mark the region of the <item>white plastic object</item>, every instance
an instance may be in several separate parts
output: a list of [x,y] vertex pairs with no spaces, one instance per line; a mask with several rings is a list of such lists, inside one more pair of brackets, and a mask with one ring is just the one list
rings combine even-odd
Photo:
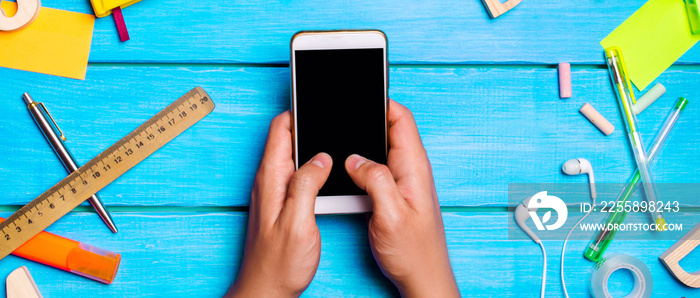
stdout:
[[563,172],[569,175],[576,175],[584,173],[589,175],[589,179],[590,189],[592,198],[595,199],[597,195],[596,194],[594,176],[592,166],[588,160],[583,158],[578,158],[576,159],[572,159],[565,162],[562,167]]

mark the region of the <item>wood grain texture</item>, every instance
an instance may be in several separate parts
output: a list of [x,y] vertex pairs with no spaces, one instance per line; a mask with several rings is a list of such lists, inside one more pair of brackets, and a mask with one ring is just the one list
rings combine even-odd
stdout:
[[700,288],[700,272],[693,272],[683,268],[679,264],[679,262],[700,245],[700,224],[698,224],[682,238],[662,254],[659,259],[667,268],[673,276],[686,285],[695,288]]
[[499,16],[513,8],[521,2],[521,0],[509,0],[503,3],[498,0],[482,0],[482,2],[487,9],[491,18],[495,18]]
[[[555,64],[559,62],[603,64],[603,53],[599,42],[643,4],[645,0],[621,1],[601,1],[597,0],[569,1],[548,0],[526,1],[502,16],[491,20],[480,0],[454,0],[438,1],[402,0],[382,1],[362,0],[331,3],[321,0],[299,2],[287,0],[203,1],[156,0],[140,2],[122,10],[128,26],[131,39],[128,43],[120,43],[114,22],[107,18],[96,20],[90,58],[90,62],[186,62],[289,63],[289,41],[295,32],[305,30],[370,28],[383,30],[387,34],[389,42],[389,60],[393,63],[471,63],[496,64],[500,63],[523,64],[538,63]],[[43,6],[93,14],[88,1],[43,0]],[[680,59],[679,63],[700,63],[700,50],[696,46]],[[192,41],[202,41],[194,46]]]
[[6,288],[7,298],[41,298],[43,297],[36,285],[31,275],[26,266],[21,266],[13,271],[9,274],[6,280]]
[[[49,228],[51,232],[122,254],[122,263],[113,284],[105,285],[75,275],[11,256],[0,261],[0,276],[5,276],[12,270],[22,265],[28,266],[45,297],[91,296],[150,297],[220,297],[234,279],[239,265],[243,246],[247,216],[243,213],[114,213],[115,220],[120,223],[120,232],[113,235],[88,213],[71,213]],[[462,295],[466,297],[531,297],[539,295],[542,257],[539,247],[531,241],[509,241],[506,233],[508,213],[447,213],[443,215],[445,224],[451,261]],[[364,216],[318,216],[318,222],[322,236],[322,252],[319,270],[304,297],[382,297],[397,295],[396,290],[377,268],[368,246]],[[608,254],[630,254],[640,259],[651,269],[654,280],[654,297],[693,297],[698,291],[681,285],[669,274],[657,258],[673,241],[622,241],[611,244]],[[572,297],[588,297],[588,276],[593,264],[582,258],[581,253],[588,241],[569,241],[565,264],[568,291]],[[560,297],[562,292],[558,276],[561,241],[545,241],[549,259],[547,289],[548,297]],[[631,280],[619,277],[611,280],[611,291],[617,293],[630,285]],[[700,255],[695,252],[687,257],[696,260]]]
[[0,223],[0,230],[4,235],[5,240],[0,249],[0,260],[8,255],[27,241],[38,234],[54,222],[69,212],[116,179],[206,116],[216,107],[207,93],[197,86],[173,102],[133,130],[129,134],[112,145],[87,163],[76,170],[6,219]]
[[[113,236],[93,213],[72,212],[50,227],[47,231],[123,254],[123,262],[112,286],[11,256],[0,261],[0,277],[23,264],[29,267],[46,297],[118,296],[135,297],[221,297],[235,277],[243,248],[247,216],[244,212],[196,213],[179,206],[246,206],[271,118],[289,107],[289,70],[285,67],[259,67],[258,63],[286,65],[289,59],[289,40],[296,31],[314,29],[377,28],[388,34],[390,63],[405,65],[391,68],[390,96],[413,110],[432,163],[442,206],[506,206],[509,183],[578,183],[585,190],[585,178],[566,176],[559,171],[563,161],[580,156],[592,161],[598,182],[625,182],[633,170],[633,158],[628,146],[598,42],[641,6],[646,0],[618,1],[526,1],[498,19],[490,19],[480,0],[409,1],[252,1],[220,1],[148,0],[123,9],[132,40],[120,44],[114,23],[110,18],[96,20],[86,82],[0,68],[3,108],[0,119],[0,206],[25,204],[67,175],[33,123],[19,96],[25,91],[46,104],[68,136],[68,146],[82,165],[194,86],[202,86],[218,105],[213,113],[100,192],[107,206],[128,206],[137,212],[112,212],[121,231]],[[444,218],[451,260],[463,297],[534,297],[539,295],[542,256],[538,246],[529,240],[509,240],[509,212],[446,212]],[[700,109],[698,83],[700,51],[696,46],[658,79],[669,91],[637,117],[647,144],[679,95],[691,101],[652,169],[658,182],[700,183],[700,134]],[[399,294],[378,269],[368,247],[365,220],[362,216],[318,216],[323,241],[320,268],[305,297],[379,297]],[[655,297],[697,296],[699,292],[676,281],[656,258],[676,240],[616,240],[607,253],[630,254],[642,260],[653,272]],[[592,264],[581,257],[589,236],[568,242],[566,257],[566,280],[571,297],[589,297],[588,278]],[[562,241],[544,240],[549,258],[547,297],[560,297],[559,261]],[[589,102],[619,129],[606,138],[577,111],[584,102]],[[572,62],[573,98],[559,100],[555,63]],[[88,1],[43,0],[43,6],[92,14]],[[622,295],[632,282],[628,276],[610,280],[613,294]],[[696,249],[680,262],[684,269],[697,272],[700,250]],[[687,213],[667,216],[692,227],[698,215]],[[700,206],[696,197],[687,194],[684,205]],[[172,213],[147,211],[164,209],[141,206],[171,206]]]
[[[207,66],[168,67],[90,66],[86,82],[0,68],[1,85],[6,103],[0,123],[0,151],[0,185],[5,191],[0,204],[25,204],[67,175],[29,115],[20,97],[23,92],[30,92],[36,100],[44,102],[68,137],[67,145],[80,165],[89,160],[194,86],[202,86],[219,106],[213,113],[100,192],[106,205],[153,206],[247,206],[253,177],[258,165],[270,119],[289,107],[289,69],[285,68]],[[432,162],[440,200],[443,206],[505,206],[509,183],[588,183],[584,178],[563,175],[559,169],[564,161],[579,157],[588,158],[594,166],[597,183],[624,183],[631,174],[634,163],[606,70],[599,68],[573,68],[572,79],[576,93],[571,99],[559,100],[556,68],[470,67],[391,68],[390,96],[413,110],[418,126]],[[700,181],[700,156],[698,152],[700,117],[700,91],[695,87],[700,70],[690,67],[677,67],[666,72],[659,79],[668,89],[667,93],[637,117],[644,139],[648,145],[678,96],[686,96],[690,101],[652,169],[657,182],[696,183]],[[612,135],[605,137],[577,111],[584,102],[589,102],[618,128]],[[689,197],[683,203],[698,206],[698,201]]]
[[17,0],[17,11],[10,17],[7,16],[11,14],[0,7],[0,31],[13,31],[25,28],[31,24],[38,16],[41,9],[41,0]]

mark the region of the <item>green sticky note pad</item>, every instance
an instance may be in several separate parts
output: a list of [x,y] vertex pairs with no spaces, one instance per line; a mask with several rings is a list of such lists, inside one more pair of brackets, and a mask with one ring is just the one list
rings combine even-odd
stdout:
[[650,0],[617,28],[600,42],[604,49],[613,46],[620,46],[625,61],[630,79],[639,90],[643,90],[696,43],[700,39],[700,35],[693,35],[690,28],[685,5],[683,0]]

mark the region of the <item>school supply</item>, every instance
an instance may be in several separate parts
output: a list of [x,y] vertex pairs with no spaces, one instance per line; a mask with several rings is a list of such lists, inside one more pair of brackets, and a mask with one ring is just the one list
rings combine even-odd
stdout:
[[39,196],[13,214],[0,224],[0,260],[6,256],[64,215],[127,171],[210,113],[214,108],[214,104],[206,92],[201,87],[196,87],[158,113],[129,134]]
[[6,280],[6,292],[7,298],[41,298],[43,297],[40,292],[26,266],[21,266],[13,271],[9,274]]
[[[648,152],[649,163],[651,164],[658,155],[665,141],[672,130],[688,102],[684,97],[679,98],[656,135]],[[584,253],[584,257],[590,261],[597,262],[601,259],[605,251],[611,242],[617,230],[601,229],[595,237],[591,240]],[[637,169],[622,189],[615,202],[615,206],[624,206],[638,188],[641,177]],[[605,227],[622,224],[627,213],[623,210],[619,210],[615,208],[604,221]]]
[[96,16],[100,18],[113,14],[115,22],[120,38],[122,42],[129,40],[129,36],[123,16],[121,9],[141,1],[142,0],[91,0],[91,3]]
[[700,6],[698,5],[697,0],[685,0],[687,15],[690,28],[693,34],[700,34]]
[[569,63],[558,63],[558,73],[560,93],[560,98],[569,98],[572,96],[571,77],[571,69]]
[[[39,15],[31,25],[21,30],[9,32],[0,32],[0,67],[4,67],[47,74],[84,80],[86,73],[95,19],[93,15],[72,12],[42,7]],[[17,9],[17,2],[1,1],[0,6],[8,13],[14,13]]]
[[[42,231],[12,252],[12,254],[23,258],[37,262],[107,284],[111,284],[115,277],[120,263],[121,258],[120,254],[109,251],[63,237],[44,231]],[[5,221],[1,217],[0,222]],[[18,228],[13,225],[15,230]],[[18,226],[20,230],[23,228]]]
[[521,0],[509,0],[503,3],[499,0],[482,0],[482,2],[486,8],[488,13],[491,18],[495,18],[503,14],[516,6],[516,5],[520,4]]
[[[657,202],[658,194],[648,164],[648,159],[642,138],[638,128],[635,114],[631,111],[635,100],[627,69],[626,64],[620,49],[617,47],[612,47],[605,50],[605,55],[609,71],[612,84],[618,99],[618,104],[624,121],[623,122],[628,134],[628,138],[633,151],[638,170],[640,174],[645,197],[650,204]],[[650,210],[657,227],[665,227],[665,219],[662,212]],[[661,232],[664,229],[656,229]]]
[[639,91],[644,89],[688,50],[700,39],[700,35],[693,35],[690,30],[683,1],[650,0],[599,43],[604,49],[616,46],[621,48],[624,53],[630,78]]
[[[594,174],[592,166],[588,160],[583,158],[577,158],[568,161],[563,164],[562,169],[564,173],[569,175],[588,174],[590,187],[590,193],[592,201],[592,206],[595,206],[597,194],[595,189]],[[569,297],[566,286],[564,276],[564,260],[566,245],[571,234],[574,230],[584,219],[590,215],[594,208],[591,208],[588,212],[577,221],[568,233],[563,243],[560,264],[560,275],[565,296],[565,297]]]
[[603,116],[588,103],[584,103],[584,105],[580,108],[579,112],[582,114],[603,133],[606,135],[610,135],[615,129],[613,125]]
[[696,288],[700,288],[700,271],[692,273],[685,271],[679,264],[679,262],[698,246],[700,245],[700,224],[697,224],[694,228],[683,237],[660,256],[659,259],[677,280],[690,287]]
[[[63,142],[66,138],[46,108],[43,103],[33,101],[31,97],[28,93],[24,93],[23,98],[32,117],[56,154],[68,172],[70,173],[78,169],[78,165],[66,147]],[[97,195],[93,194],[88,200],[101,218],[112,232],[116,233],[117,229],[109,213]],[[50,118],[54,126],[46,119],[45,114]],[[60,134],[60,139],[54,128],[55,127]],[[43,113],[39,107],[43,108]]]
[[660,83],[654,84],[654,86],[638,99],[637,99],[635,104],[631,107],[636,116],[639,114],[655,101],[657,99],[666,92],[666,88]]
[[608,282],[610,277],[615,271],[623,269],[628,270],[633,274],[634,284],[632,291],[625,297],[634,298],[647,298],[651,297],[653,286],[653,281],[651,273],[649,269],[643,262],[636,258],[628,255],[615,255],[601,261],[594,266],[590,276],[590,292],[594,298],[607,298],[612,297],[608,289]]
[[0,8],[0,31],[12,31],[24,28],[30,25],[37,17],[41,8],[40,0],[17,0],[17,4],[18,8],[16,14],[9,18],[7,12]]

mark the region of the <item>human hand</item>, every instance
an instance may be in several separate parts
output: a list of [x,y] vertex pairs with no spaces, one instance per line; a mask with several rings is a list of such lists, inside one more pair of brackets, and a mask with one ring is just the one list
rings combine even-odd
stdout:
[[248,229],[244,255],[238,277],[226,295],[230,297],[295,297],[300,295],[309,285],[318,267],[321,249],[320,233],[315,221],[314,209],[315,199],[319,190],[328,178],[333,163],[329,154],[319,153],[296,171],[292,157],[291,115],[288,110],[274,118],[271,123],[264,154],[255,178],[250,205]]
[[433,180],[432,169],[410,110],[392,100],[388,114],[390,148],[386,166],[366,159],[358,155],[351,155],[345,162],[346,170],[355,183],[372,197],[373,211],[369,224],[369,240],[375,258],[383,272],[397,287],[404,297],[456,297],[460,296],[449,260],[440,208]]

